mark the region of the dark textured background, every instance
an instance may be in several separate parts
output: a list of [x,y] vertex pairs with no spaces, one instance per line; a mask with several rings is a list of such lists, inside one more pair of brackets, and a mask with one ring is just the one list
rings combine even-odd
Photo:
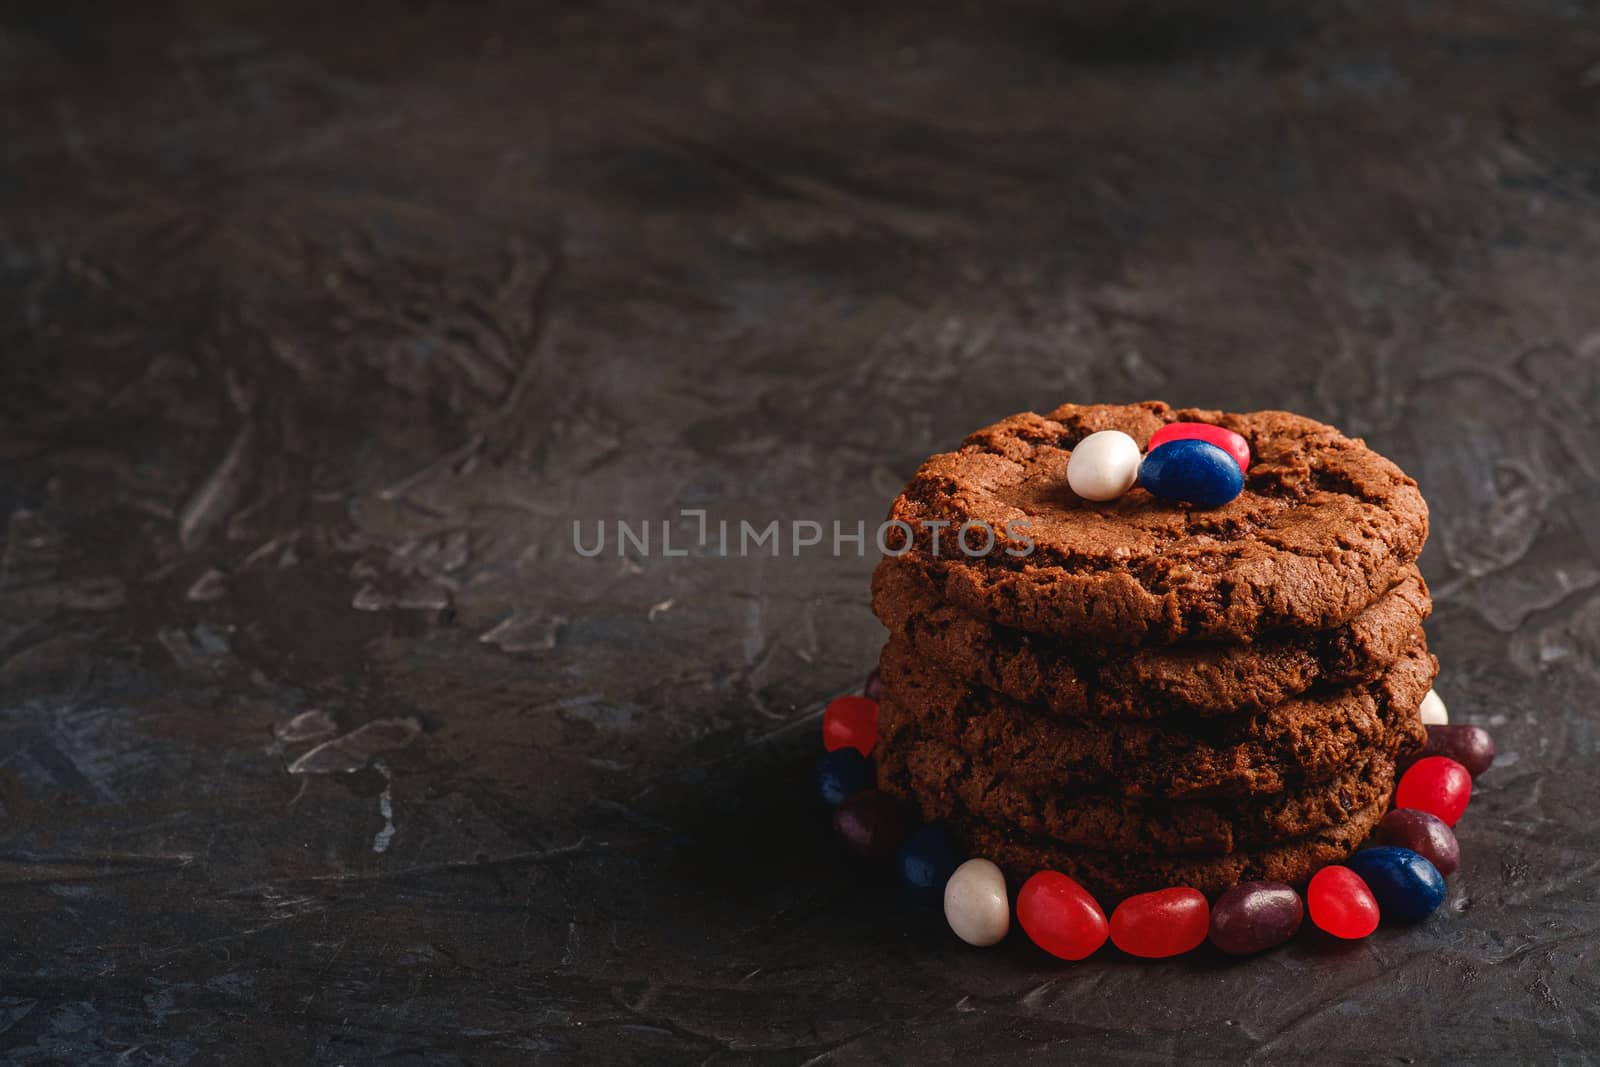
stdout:
[[[628,3],[529,7],[233,2],[8,7],[0,37],[0,523],[0,1041],[10,1063],[692,1063],[1421,1061],[1583,1063],[1600,1043],[1600,835],[1594,830],[1600,645],[1600,26],[1593,4],[1207,4],[798,5]],[[971,951],[889,888],[861,886],[803,805],[820,701],[860,683],[881,637],[866,607],[870,558],[578,558],[573,518],[876,519],[921,456],[1006,413],[1070,400],[1151,398],[1236,409],[1293,408],[1359,433],[1418,477],[1433,507],[1431,636],[1454,718],[1492,726],[1502,752],[1463,824],[1464,869],[1433,921],[1338,949],[1310,937],[1253,961],[1053,963],[1022,941]]]

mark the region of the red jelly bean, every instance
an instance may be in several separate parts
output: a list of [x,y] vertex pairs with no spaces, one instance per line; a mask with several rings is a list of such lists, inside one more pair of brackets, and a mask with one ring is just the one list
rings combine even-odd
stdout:
[[1113,943],[1124,952],[1144,958],[1161,958],[1179,955],[1192,950],[1205,941],[1210,927],[1210,912],[1205,896],[1197,890],[1184,887],[1144,893],[1126,898],[1115,910],[1110,921],[1110,936]]
[[877,701],[861,696],[844,696],[831,701],[825,709],[822,727],[824,747],[828,752],[848,747],[856,748],[863,756],[870,756],[877,739],[877,727],[879,708]]
[[1241,473],[1247,472],[1250,462],[1250,449],[1245,439],[1235,431],[1209,424],[1189,422],[1175,422],[1162,427],[1153,434],[1146,448],[1147,454],[1163,444],[1176,440],[1192,439],[1201,440],[1219,447],[1238,463]]
[[1066,875],[1053,871],[1041,871],[1030,877],[1019,890],[1016,900],[1017,918],[1028,936],[1045,951],[1062,959],[1081,960],[1096,951],[1107,939],[1107,921],[1101,908],[1084,888]]
[[1429,812],[1453,828],[1467,807],[1471,796],[1472,777],[1466,767],[1452,759],[1442,756],[1431,756],[1418,761],[1403,774],[1396,795],[1396,807]]
[[1332,865],[1319,870],[1312,878],[1307,889],[1307,907],[1313,923],[1325,932],[1344,939],[1359,939],[1370,935],[1378,926],[1380,914],[1376,899],[1362,878],[1346,866]]

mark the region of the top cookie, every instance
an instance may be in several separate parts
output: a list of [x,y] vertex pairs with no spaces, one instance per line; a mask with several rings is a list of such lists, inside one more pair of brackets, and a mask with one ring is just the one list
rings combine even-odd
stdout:
[[[1280,629],[1326,629],[1342,625],[1407,575],[1427,536],[1428,511],[1415,482],[1382,456],[1324,424],[1282,411],[1231,414],[1149,402],[1132,405],[1065,405],[1046,415],[1019,413],[969,436],[958,451],[929,457],[891,507],[887,548],[933,581],[945,600],[985,619],[1022,630],[1114,644],[1164,644],[1189,639],[1251,640],[1258,632]],[[1068,486],[1066,472],[1073,445],[1095,431],[1117,428],[1144,447],[1157,428],[1174,421],[1210,422],[1239,432],[1249,443],[1253,458],[1240,496],[1211,510],[1159,499],[1137,487],[1114,501],[1096,503],[1079,498]],[[993,548],[979,553],[993,532]]]

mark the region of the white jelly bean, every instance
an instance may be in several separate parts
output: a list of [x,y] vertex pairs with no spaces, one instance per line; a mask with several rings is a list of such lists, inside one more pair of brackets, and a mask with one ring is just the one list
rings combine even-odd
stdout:
[[1003,874],[992,861],[975,857],[961,864],[947,881],[944,892],[944,912],[951,929],[964,941],[972,945],[982,947],[994,945],[1003,940],[1009,930],[1010,908]]
[[1446,725],[1449,721],[1446,705],[1434,690],[1430,689],[1423,699],[1420,706],[1420,715],[1422,723],[1426,725]]
[[1069,459],[1067,477],[1069,485],[1078,496],[1091,501],[1108,501],[1121,496],[1133,487],[1138,477],[1142,457],[1138,445],[1128,434],[1115,430],[1105,430],[1088,435],[1074,448]]

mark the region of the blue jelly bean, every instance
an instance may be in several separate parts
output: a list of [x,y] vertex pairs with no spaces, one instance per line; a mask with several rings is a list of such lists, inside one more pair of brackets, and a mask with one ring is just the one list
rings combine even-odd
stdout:
[[1166,499],[1190,502],[1203,507],[1217,507],[1234,499],[1242,491],[1244,479],[1240,466],[1226,451],[1208,442],[1197,439],[1179,439],[1162,444],[1144,457],[1139,470],[1139,484],[1153,495]]
[[1383,920],[1403,922],[1419,922],[1435,911],[1445,899],[1446,889],[1444,878],[1429,860],[1414,852],[1397,846],[1380,846],[1359,851],[1345,863],[1364,880],[1378,903]]
[[909,837],[897,852],[896,865],[902,883],[916,895],[929,900],[941,899],[946,883],[954,872],[967,858],[943,823],[935,822],[922,827]]
[[825,754],[816,762],[815,781],[818,795],[823,805],[829,808],[836,808],[852,795],[873,786],[875,777],[872,761],[853,748],[846,747]]

